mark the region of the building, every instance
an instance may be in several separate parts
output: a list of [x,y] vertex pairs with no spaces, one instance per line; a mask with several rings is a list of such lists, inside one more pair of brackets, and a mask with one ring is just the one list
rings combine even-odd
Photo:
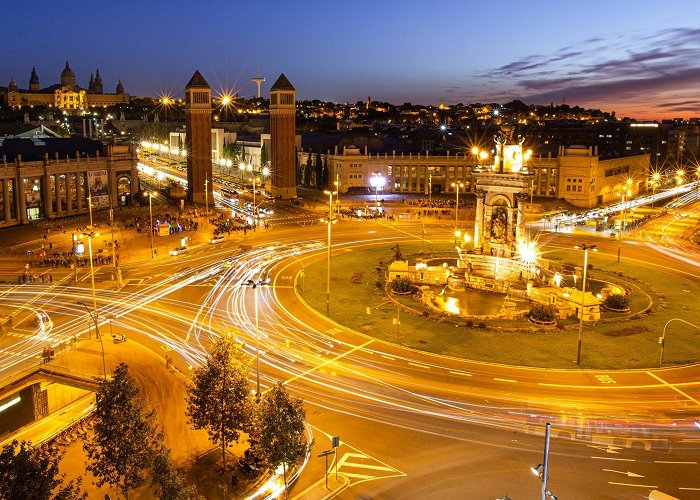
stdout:
[[75,74],[66,60],[66,65],[60,76],[60,83],[54,84],[44,88],[40,88],[39,78],[35,68],[33,68],[30,76],[28,89],[20,89],[13,77],[7,88],[2,91],[0,101],[3,105],[15,108],[20,108],[24,106],[45,106],[71,112],[76,112],[98,106],[104,107],[129,103],[130,96],[126,94],[120,80],[116,86],[115,93],[104,93],[102,79],[98,69],[95,76],[91,75],[89,84],[87,89],[81,87],[77,84]]
[[[419,193],[427,196],[431,193],[454,193],[453,183],[464,183],[463,192],[475,193],[476,187],[475,174],[487,167],[486,162],[492,160],[481,160],[474,155],[462,153],[434,155],[427,151],[423,153],[393,154],[370,153],[367,147],[362,150],[354,146],[350,146],[323,155],[330,168],[329,179],[340,179],[340,192],[357,191],[372,192],[370,180],[373,175],[382,175],[386,180],[384,191],[394,193]],[[601,159],[594,147],[571,146],[567,147],[560,146],[558,156],[530,158],[526,164],[527,171],[532,174],[531,189],[533,196],[565,200],[577,207],[588,208],[615,200],[619,193],[631,188],[634,195],[645,190],[650,168],[649,154],[641,154],[617,158]],[[305,165],[310,154],[315,162],[316,153],[302,152],[298,165]],[[628,178],[633,180],[632,186],[626,185]]]
[[127,146],[105,145],[98,141],[84,138],[58,138],[45,134],[38,133],[28,137],[0,137],[0,228],[25,224],[42,219],[51,219],[88,213],[88,195],[94,209],[131,204],[131,197],[139,188],[135,153]]

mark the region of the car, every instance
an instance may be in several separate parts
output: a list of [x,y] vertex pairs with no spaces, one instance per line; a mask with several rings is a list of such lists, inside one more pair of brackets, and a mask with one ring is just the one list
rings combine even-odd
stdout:
[[212,244],[216,244],[225,241],[225,237],[221,235],[217,235],[219,236],[215,236],[209,240],[209,243]]
[[187,248],[185,247],[177,247],[169,251],[171,256],[176,256],[187,253]]

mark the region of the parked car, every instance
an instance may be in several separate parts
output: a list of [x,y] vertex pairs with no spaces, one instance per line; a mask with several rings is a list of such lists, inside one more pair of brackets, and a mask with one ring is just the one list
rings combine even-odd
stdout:
[[221,235],[217,235],[219,236],[215,236],[209,240],[210,245],[211,244],[215,244],[223,242],[225,239],[225,237]]
[[185,247],[176,247],[169,252],[171,256],[176,256],[187,253],[187,248]]

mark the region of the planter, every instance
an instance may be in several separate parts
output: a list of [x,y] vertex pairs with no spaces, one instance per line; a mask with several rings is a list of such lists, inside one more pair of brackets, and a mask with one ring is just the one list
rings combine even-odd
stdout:
[[528,321],[534,324],[542,326],[554,326],[557,324],[556,320],[552,320],[548,321],[537,320],[529,316],[528,317]]
[[409,296],[413,294],[414,292],[415,291],[402,292],[398,292],[391,290],[390,289],[390,293],[393,295],[400,296]]
[[617,309],[608,307],[604,305],[602,305],[603,309],[604,309],[611,312],[618,313],[626,313],[630,312],[630,308],[629,307],[622,309]]

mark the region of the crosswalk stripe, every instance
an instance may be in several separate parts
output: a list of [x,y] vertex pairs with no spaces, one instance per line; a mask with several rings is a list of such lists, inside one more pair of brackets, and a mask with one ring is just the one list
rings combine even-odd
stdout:
[[372,479],[376,477],[377,476],[365,475],[350,473],[343,471],[343,475],[347,476],[346,477],[362,479]]
[[352,463],[347,461],[343,463],[343,467],[351,467],[371,469],[378,470],[389,471],[393,471],[396,470],[390,467],[382,466],[378,466],[367,464]]

